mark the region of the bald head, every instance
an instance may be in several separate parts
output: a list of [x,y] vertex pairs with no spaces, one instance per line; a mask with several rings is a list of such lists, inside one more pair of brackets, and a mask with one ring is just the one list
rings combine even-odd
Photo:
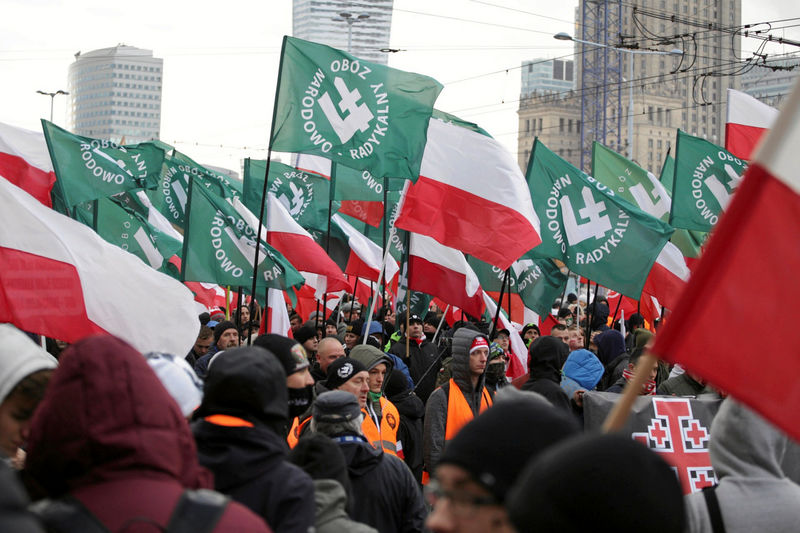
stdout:
[[344,348],[341,342],[336,337],[325,337],[319,342],[317,350],[317,359],[322,372],[326,372],[329,365],[338,358],[345,356]]

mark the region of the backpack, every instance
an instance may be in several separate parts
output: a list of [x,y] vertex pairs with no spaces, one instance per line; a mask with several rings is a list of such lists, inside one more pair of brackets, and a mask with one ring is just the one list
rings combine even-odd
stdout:
[[[180,497],[172,513],[164,533],[211,533],[218,523],[230,501],[228,497],[208,489],[185,490]],[[48,533],[110,533],[109,529],[104,526],[86,507],[73,497],[66,496],[55,500],[46,499],[31,505],[30,509],[39,519]]]

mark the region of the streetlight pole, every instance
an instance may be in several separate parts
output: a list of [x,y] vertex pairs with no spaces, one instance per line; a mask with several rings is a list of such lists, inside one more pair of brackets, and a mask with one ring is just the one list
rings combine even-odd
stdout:
[[352,28],[354,23],[363,21],[369,18],[371,16],[368,14],[361,14],[354,18],[352,13],[346,12],[342,12],[338,14],[340,18],[334,18],[331,20],[338,21],[344,20],[348,26],[348,34],[347,49],[348,53],[352,53]]
[[628,77],[629,91],[628,120],[628,145],[627,156],[629,160],[634,160],[633,132],[634,128],[633,120],[634,114],[633,68],[634,60],[634,55],[664,55],[683,56],[684,51],[676,48],[669,51],[641,50],[611,46],[605,44],[582,40],[571,36],[565,32],[560,32],[553,36],[558,40],[566,40],[588,45],[615,50],[621,52],[631,54],[629,58],[629,79]]
[[50,111],[50,122],[54,121],[53,120],[53,108],[54,100],[55,96],[60,95],[67,95],[70,93],[65,91],[61,90],[54,92],[48,92],[37,90],[36,93],[44,95],[49,96],[51,100]]

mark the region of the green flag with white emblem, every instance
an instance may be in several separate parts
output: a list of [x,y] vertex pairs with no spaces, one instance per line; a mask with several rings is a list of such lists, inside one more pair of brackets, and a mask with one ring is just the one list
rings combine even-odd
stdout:
[[[294,220],[305,229],[327,230],[330,189],[330,180],[320,175],[294,168],[273,160],[270,164],[268,191],[274,194],[287,209]],[[266,166],[266,160],[254,160],[247,158],[244,165],[243,204],[258,217],[260,212]],[[339,207],[335,202],[333,209]]]
[[[539,257],[536,247],[511,264],[509,280],[511,293],[518,294],[524,305],[538,314],[544,316],[550,313],[553,301],[560,296],[563,291],[567,278],[550,258]],[[470,256],[467,261],[478,277],[482,288],[489,293],[500,293],[506,271]]]
[[673,232],[669,225],[643,212],[619,196],[607,186],[584,173],[553,153],[537,139],[528,165],[527,176],[535,210],[541,221],[542,244],[535,249],[537,255],[562,260],[570,270],[627,296],[638,299],[647,276],[658,255]]
[[82,202],[108,197],[125,190],[141,188],[151,189],[156,186],[164,157],[164,150],[153,143],[142,143],[135,145],[120,146],[109,141],[75,135],[47,121],[42,119],[43,130],[61,194],[61,198],[66,206],[70,207]]
[[[191,180],[189,191],[189,209],[187,213],[182,260],[182,281],[197,281],[232,286],[241,286],[248,289],[252,286],[256,239],[255,231],[229,201],[214,194],[196,180]],[[262,240],[259,246],[256,288],[274,288],[284,290],[292,286],[298,287],[305,283],[302,275],[278,252]]]
[[125,206],[124,201],[113,198],[102,198],[92,202],[84,202],[76,205],[74,209],[76,219],[93,228],[105,240],[135,255],[154,269],[176,276],[176,269],[167,261],[174,255],[180,253],[182,245],[181,241],[150,224],[144,216],[132,209]]
[[323,45],[290,37],[284,37],[278,90],[271,142],[271,149],[279,151],[316,154],[355,169],[368,170],[375,176],[404,177],[416,181],[426,141],[427,126],[442,85],[428,76],[406,72],[360,59],[340,50]]
[[[709,234],[706,232],[676,228],[675,232],[671,238],[671,242],[676,245],[683,255],[690,258],[696,258],[700,256],[702,246],[705,242]],[[673,191],[674,169],[674,159],[669,155],[667,155],[661,170],[660,180],[669,193],[671,198]]]
[[733,194],[740,183],[746,167],[746,162],[737,158],[723,148],[699,137],[694,137],[678,129],[675,156],[673,190],[673,206],[670,222],[674,227],[707,232],[711,231],[722,213],[727,207]]

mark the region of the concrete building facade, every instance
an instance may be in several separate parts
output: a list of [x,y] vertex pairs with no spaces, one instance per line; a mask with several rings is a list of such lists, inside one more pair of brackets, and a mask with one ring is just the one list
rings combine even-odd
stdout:
[[389,48],[393,0],[348,1],[340,0],[293,0],[293,37],[325,44],[348,52],[348,41],[350,45],[350,53],[360,58],[386,65],[388,61],[388,53],[380,50]]

